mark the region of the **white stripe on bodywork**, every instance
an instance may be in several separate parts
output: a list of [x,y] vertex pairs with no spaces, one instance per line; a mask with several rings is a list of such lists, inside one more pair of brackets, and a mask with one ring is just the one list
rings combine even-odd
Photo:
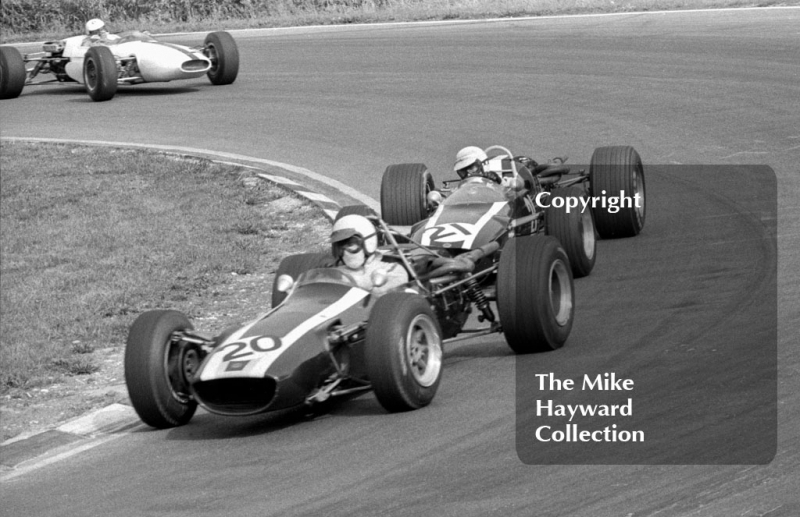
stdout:
[[[250,360],[243,370],[226,372],[227,362],[223,362],[224,353],[216,353],[210,358],[209,362],[202,370],[200,380],[202,381],[232,377],[243,377],[260,378],[264,376],[271,365],[292,345],[305,334],[326,321],[332,319],[362,300],[371,293],[359,288],[352,288],[335,302],[324,309],[301,323],[281,338],[281,345],[278,349],[265,352],[260,352],[250,349],[251,354],[241,358]],[[225,341],[220,349],[226,345],[241,340],[242,336],[260,320],[257,320],[248,324]]]
[[501,209],[508,204],[505,202],[494,202],[492,206],[475,224],[475,231],[465,239],[463,246],[466,249],[471,248],[476,237],[491,218],[498,213]]
[[445,207],[444,205],[440,205],[433,214],[428,220],[424,227],[421,244],[426,245],[430,245],[430,238],[426,236],[427,230],[435,226],[436,226],[438,219],[444,211]]

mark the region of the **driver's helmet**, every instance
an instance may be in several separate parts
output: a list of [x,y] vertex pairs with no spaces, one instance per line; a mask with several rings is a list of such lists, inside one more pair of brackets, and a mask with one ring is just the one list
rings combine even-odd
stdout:
[[100,33],[105,32],[105,23],[101,19],[95,18],[87,21],[85,26],[86,32],[89,36],[99,35]]
[[469,177],[483,177],[491,180],[495,182],[500,183],[503,179],[494,171],[484,169],[484,163],[488,158],[487,154],[480,148],[476,146],[469,146],[460,150],[457,154],[454,169],[461,179]]
[[345,249],[354,253],[362,249],[367,257],[374,254],[378,246],[378,238],[376,228],[366,217],[355,214],[350,214],[342,217],[334,223],[331,233],[330,240],[334,257],[338,260],[342,258]]

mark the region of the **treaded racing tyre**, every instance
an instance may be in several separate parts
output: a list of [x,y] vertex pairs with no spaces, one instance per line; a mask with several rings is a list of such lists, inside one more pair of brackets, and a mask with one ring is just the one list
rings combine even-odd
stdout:
[[114,97],[118,87],[118,72],[116,60],[109,48],[102,46],[96,46],[90,48],[86,53],[84,58],[83,75],[85,88],[91,99],[96,102],[108,101]]
[[579,278],[589,275],[593,268],[596,260],[596,236],[592,211],[589,206],[581,213],[582,205],[571,209],[568,214],[565,206],[558,207],[554,206],[554,198],[587,198],[586,192],[580,187],[571,187],[554,189],[548,200],[551,206],[545,208],[545,221],[546,233],[557,238],[566,252],[570,262],[574,278]]
[[520,354],[552,350],[562,347],[569,335],[572,327],[574,314],[574,296],[573,279],[567,255],[555,237],[534,235],[509,239],[502,251],[498,267],[497,290],[497,305],[503,332],[508,344],[515,353]]
[[434,179],[425,165],[417,163],[415,164],[400,164],[388,166],[383,175],[381,185],[381,215],[388,225],[410,226],[428,217],[428,205],[427,196],[429,192],[435,189]]
[[[171,428],[187,424],[196,411],[197,402],[191,397],[185,371],[187,357],[179,346],[171,342],[173,332],[194,328],[186,316],[178,311],[165,310],[143,312],[134,322],[129,330],[124,357],[124,367],[125,379],[132,405],[143,422],[158,429]],[[194,365],[199,366],[199,357]]]
[[228,32],[220,31],[209,33],[206,37],[204,43],[204,54],[212,61],[212,68],[207,72],[207,76],[212,84],[217,85],[225,85],[233,83],[236,79],[238,75],[239,65],[239,54],[238,47],[234,39]]
[[641,158],[632,146],[609,146],[595,149],[591,159],[589,172],[590,184],[590,194],[593,198],[601,196],[619,196],[621,191],[625,191],[625,196],[633,198],[634,194],[639,194],[641,200],[640,207],[633,206],[621,208],[615,214],[595,203],[593,211],[598,234],[603,238],[612,238],[631,237],[639,234],[645,224],[645,179]]
[[10,99],[18,97],[21,93],[24,87],[27,77],[27,73],[24,61],[19,51],[13,47],[2,46],[0,49],[0,99]]
[[334,259],[330,254],[322,253],[305,253],[286,256],[280,263],[273,281],[272,292],[272,308],[277,307],[286,297],[288,293],[277,291],[278,277],[285,274],[291,276],[293,280],[297,280],[300,274],[315,268],[330,267],[334,265]]
[[412,293],[400,292],[390,292],[378,299],[370,314],[365,340],[365,355],[366,369],[377,400],[388,412],[401,412],[420,408],[429,404],[435,395],[442,377],[442,334],[437,320],[427,300],[423,297]]

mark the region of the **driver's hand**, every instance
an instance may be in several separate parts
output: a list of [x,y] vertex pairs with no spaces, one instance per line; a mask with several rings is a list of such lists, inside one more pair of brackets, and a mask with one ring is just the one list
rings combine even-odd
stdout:
[[524,189],[524,182],[522,178],[516,177],[503,177],[502,182],[502,186],[511,190],[519,191]]

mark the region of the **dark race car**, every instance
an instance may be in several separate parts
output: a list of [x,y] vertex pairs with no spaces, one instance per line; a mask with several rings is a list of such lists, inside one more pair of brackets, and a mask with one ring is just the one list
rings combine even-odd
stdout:
[[594,151],[589,170],[573,173],[562,157],[540,164],[528,157],[514,155],[504,147],[493,146],[485,150],[489,157],[483,165],[486,170],[503,178],[501,183],[479,176],[444,181],[443,187],[437,190],[432,175],[422,163],[390,165],[384,172],[381,188],[381,213],[385,221],[421,244],[455,254],[494,242],[503,247],[510,238],[528,235],[551,235],[559,239],[566,251],[575,277],[587,276],[594,267],[596,256],[596,236],[611,238],[636,236],[642,230],[645,219],[645,183],[642,162],[637,152],[630,146],[601,147]]
[[[289,256],[281,262],[273,283],[273,309],[252,321],[212,337],[196,330],[184,314],[169,310],[149,311],[139,316],[130,328],[125,354],[125,377],[133,407],[144,422],[159,429],[187,424],[199,404],[210,412],[225,415],[249,415],[298,406],[313,406],[332,398],[373,390],[379,403],[388,411],[406,411],[429,405],[441,381],[443,346],[455,340],[492,333],[502,333],[516,354],[561,348],[570,333],[574,315],[573,283],[568,259],[557,239],[543,235],[518,235],[502,246],[496,240],[459,252],[429,247],[395,232],[365,206],[345,207],[338,216],[354,213],[369,216],[378,233],[384,261],[396,262],[408,271],[410,281],[378,297],[359,287],[347,271],[333,266],[330,254],[308,253]],[[475,310],[484,326],[467,327],[469,316]],[[386,279],[373,274],[372,285],[380,286]]]

